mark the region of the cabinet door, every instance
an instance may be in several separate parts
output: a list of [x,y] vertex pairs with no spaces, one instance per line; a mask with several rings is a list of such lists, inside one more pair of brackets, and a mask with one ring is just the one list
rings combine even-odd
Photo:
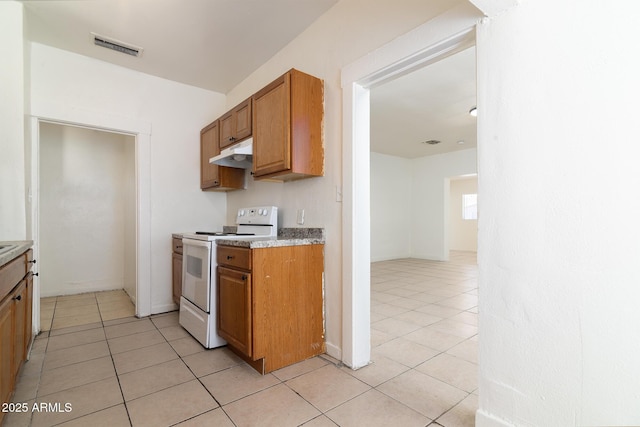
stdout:
[[174,302],[179,305],[181,293],[182,283],[182,268],[183,256],[180,254],[174,252],[172,255],[172,278],[173,300]]
[[252,135],[252,99],[249,98],[234,108],[233,113],[233,128],[235,141],[240,141]]
[[201,190],[225,191],[244,188],[245,174],[243,169],[220,166],[209,163],[209,159],[220,153],[219,140],[219,130],[220,122],[216,121],[206,127],[201,132]]
[[24,347],[23,352],[25,360],[28,354],[28,353],[32,338],[32,329],[33,287],[33,275],[30,271],[26,279],[26,287],[25,318],[24,341]]
[[219,154],[220,153],[219,142],[219,122],[215,121],[206,127],[201,132],[201,148],[200,152],[201,162],[201,189],[205,189],[221,185],[220,184],[219,177],[219,166],[215,165],[209,163],[209,159]]
[[14,347],[13,372],[17,374],[20,365],[25,358],[25,348],[28,343],[25,343],[26,335],[26,321],[28,296],[27,295],[27,281],[25,278],[19,285],[12,295],[14,299]]
[[253,136],[254,141],[253,148],[253,172],[256,177],[291,169],[290,119],[290,74],[287,73],[254,95]]
[[[12,391],[14,382],[13,371],[14,338],[13,333],[13,303],[12,294],[9,294],[0,304],[0,395],[1,402],[9,402],[8,398]],[[0,411],[0,422],[3,414]]]
[[220,149],[226,148],[228,146],[232,145],[235,141],[235,137],[233,129],[233,111],[229,111],[224,115],[219,118],[220,128],[220,141],[219,145]]
[[223,149],[251,136],[252,132],[252,99],[250,98],[237,105],[233,110],[228,112],[219,118],[220,126],[220,149]]
[[251,274],[222,267],[218,267],[217,280],[218,304],[217,308],[218,324],[218,334],[236,349],[250,357],[252,353],[252,323],[251,300]]
[[32,323],[33,313],[33,292],[34,286],[33,281],[34,274],[31,269],[35,266],[35,261],[33,258],[33,250],[29,249],[27,252],[27,260],[29,267],[28,266],[29,271],[26,278],[27,294],[27,298],[25,320],[25,358],[27,357],[33,336],[33,327]]

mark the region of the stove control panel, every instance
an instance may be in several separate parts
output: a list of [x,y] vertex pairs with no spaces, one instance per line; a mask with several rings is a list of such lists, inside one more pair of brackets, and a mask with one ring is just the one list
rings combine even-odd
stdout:
[[244,224],[261,225],[277,225],[277,212],[278,208],[274,206],[263,206],[259,207],[241,208],[237,211],[236,224],[240,225]]

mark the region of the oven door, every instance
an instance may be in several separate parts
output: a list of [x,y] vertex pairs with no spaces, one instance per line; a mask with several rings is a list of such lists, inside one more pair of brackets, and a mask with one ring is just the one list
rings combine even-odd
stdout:
[[182,289],[182,296],[206,313],[210,313],[211,271],[211,265],[212,243],[209,241],[203,241],[188,239],[183,239],[183,266]]

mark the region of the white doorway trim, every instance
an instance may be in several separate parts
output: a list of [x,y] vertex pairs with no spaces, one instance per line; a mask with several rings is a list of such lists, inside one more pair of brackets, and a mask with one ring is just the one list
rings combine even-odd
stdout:
[[353,369],[365,366],[370,362],[370,198],[369,89],[454,54],[475,44],[475,27],[482,14],[469,3],[465,2],[343,68],[341,78],[343,93],[343,239],[342,243],[343,263],[342,281],[343,285],[342,339],[341,360]]
[[[132,135],[135,139],[136,224],[136,316],[143,317],[151,314],[151,224],[150,184],[150,146],[151,124],[126,118],[47,105],[42,111],[33,111],[30,119],[31,163],[30,186],[32,233],[34,257],[39,259],[39,163],[40,123],[45,122],[69,126],[74,126],[103,131]],[[39,277],[34,277],[34,330],[39,332],[41,328],[39,315],[40,305],[40,286]]]

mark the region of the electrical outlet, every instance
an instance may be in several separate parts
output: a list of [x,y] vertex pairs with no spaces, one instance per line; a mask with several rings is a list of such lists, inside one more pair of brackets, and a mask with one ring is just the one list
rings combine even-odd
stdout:
[[298,209],[297,212],[297,222],[299,225],[303,225],[304,224],[305,216],[305,210],[303,209]]

